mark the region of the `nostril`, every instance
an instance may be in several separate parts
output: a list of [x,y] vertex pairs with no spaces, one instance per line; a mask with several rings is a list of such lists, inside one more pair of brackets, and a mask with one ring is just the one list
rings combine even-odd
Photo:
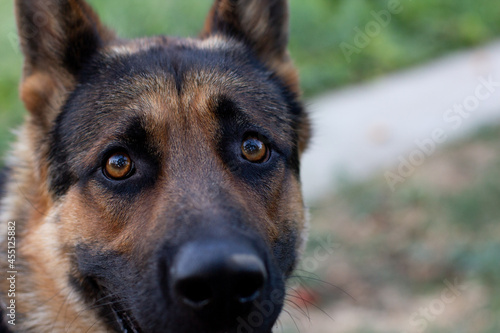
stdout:
[[237,278],[235,282],[235,295],[239,303],[243,304],[248,303],[253,301],[259,297],[264,285],[265,281],[265,276],[260,272],[251,272],[253,273],[248,273]]
[[200,309],[204,307],[210,303],[214,295],[210,284],[202,279],[192,278],[188,278],[177,282],[176,286],[176,290],[178,294],[182,299],[185,304],[193,308]]
[[250,302],[258,298],[265,284],[267,277],[265,266],[261,260],[256,255],[233,255],[231,261],[233,265],[234,273],[234,294],[239,302],[242,304]]

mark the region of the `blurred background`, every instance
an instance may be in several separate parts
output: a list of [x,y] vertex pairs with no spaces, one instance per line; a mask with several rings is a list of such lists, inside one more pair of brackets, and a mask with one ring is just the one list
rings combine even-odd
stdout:
[[[303,156],[303,181],[307,205],[311,211],[310,240],[302,262],[291,280],[286,310],[277,325],[276,332],[351,333],[392,332],[474,332],[499,333],[500,327],[500,5],[494,0],[418,0],[291,0],[291,54],[300,70],[305,99],[312,117],[316,133],[308,153]],[[129,0],[90,0],[104,21],[124,37],[163,34],[183,36],[197,35],[212,0],[149,0],[140,2]],[[22,122],[24,111],[17,92],[22,63],[14,21],[12,1],[4,0],[0,2],[0,153],[4,154],[13,137],[12,130]]]

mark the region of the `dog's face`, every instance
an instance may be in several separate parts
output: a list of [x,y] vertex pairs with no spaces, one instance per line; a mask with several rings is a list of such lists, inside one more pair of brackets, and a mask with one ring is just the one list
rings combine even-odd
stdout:
[[208,18],[200,39],[179,39],[164,37],[127,41],[117,39],[101,25],[92,10],[82,1],[17,0],[17,11],[22,47],[26,58],[22,98],[31,115],[28,125],[32,130],[40,167],[40,177],[46,180],[47,199],[45,223],[56,223],[61,254],[67,256],[66,284],[83,299],[100,320],[93,328],[112,329],[121,332],[244,332],[250,328],[255,332],[270,332],[283,304],[285,280],[294,268],[298,250],[302,244],[305,220],[299,180],[299,157],[308,139],[307,119],[298,98],[298,82],[287,53],[287,6],[285,0],[217,0]]

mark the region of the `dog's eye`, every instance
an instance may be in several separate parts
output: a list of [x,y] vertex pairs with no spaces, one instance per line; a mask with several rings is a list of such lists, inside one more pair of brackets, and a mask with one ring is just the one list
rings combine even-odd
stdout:
[[261,163],[266,162],[269,158],[270,153],[268,148],[265,143],[258,139],[254,137],[247,137],[243,142],[241,147],[242,153],[244,158],[253,163]]
[[125,153],[116,153],[111,155],[106,162],[104,169],[104,173],[108,178],[116,180],[121,180],[126,178],[132,174],[133,168],[133,164],[131,159],[129,155]]

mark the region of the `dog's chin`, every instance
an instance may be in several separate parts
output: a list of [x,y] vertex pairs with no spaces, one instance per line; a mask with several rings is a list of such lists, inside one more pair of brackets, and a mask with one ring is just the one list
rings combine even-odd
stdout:
[[[121,310],[119,306],[111,306],[113,317],[114,315],[113,325],[115,333],[147,333],[143,330],[136,324],[136,322],[130,314],[122,310]],[[212,330],[206,333],[239,333],[237,327],[220,330]],[[270,329],[255,330],[252,332],[259,333],[272,333],[272,328],[268,328]],[[154,330],[160,332],[168,332],[161,330]],[[175,333],[179,333],[177,330]],[[204,333],[206,332],[198,332],[200,333]]]
[[[121,305],[115,303],[110,306],[111,313],[114,318],[112,320],[112,325],[116,333],[145,333],[147,332],[140,328],[136,321],[131,314],[123,310]],[[235,328],[231,328],[219,330],[212,330],[206,333],[239,333],[238,328],[234,327]],[[254,329],[253,333],[272,333],[272,328],[267,329],[255,330]],[[154,332],[163,332],[167,333],[166,331],[158,329]],[[178,331],[171,333],[179,333]],[[204,333],[206,332],[197,332],[200,333]]]

